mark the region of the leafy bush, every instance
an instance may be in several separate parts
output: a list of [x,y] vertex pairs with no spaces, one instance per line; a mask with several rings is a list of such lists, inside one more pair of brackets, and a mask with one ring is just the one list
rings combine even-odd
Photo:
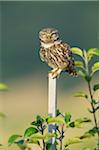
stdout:
[[[72,144],[81,142],[84,137],[82,139],[82,135],[81,137],[77,137],[70,139],[66,140],[65,137],[65,130],[69,128],[78,128],[82,127],[83,122],[84,123],[90,122],[92,121],[86,118],[79,118],[73,121],[71,117],[71,114],[69,113],[62,114],[58,109],[57,111],[57,115],[56,117],[52,117],[48,116],[49,117],[43,117],[38,115],[34,121],[32,122],[30,127],[25,130],[24,135],[13,135],[9,138],[8,142],[10,146],[12,144],[14,143],[18,145],[22,150],[24,149],[25,150],[26,148],[30,150],[29,146],[27,145],[32,144],[37,144],[41,149],[46,150],[44,149],[48,150],[53,149],[53,146],[56,145],[58,146],[56,147],[60,147],[60,150],[64,147],[65,150],[67,150],[70,145]],[[55,125],[56,131],[55,133],[49,133],[48,130],[50,125]],[[49,141],[52,139],[54,139],[54,143],[52,144],[50,143],[53,143]],[[63,147],[63,138],[65,140],[65,144]]]
[[94,123],[94,124],[93,128],[86,132],[81,138],[82,139],[83,137],[87,137],[94,136],[97,134],[97,148],[96,146],[95,150],[99,150],[99,128],[98,121],[96,115],[96,114],[99,109],[99,102],[98,98],[96,99],[95,100],[94,94],[99,88],[99,84],[92,85],[91,82],[95,73],[98,71],[99,71],[99,62],[96,62],[91,65],[91,62],[94,56],[94,55],[99,56],[99,49],[95,48],[90,48],[88,51],[84,50],[82,51],[81,49],[77,48],[73,48],[71,49],[73,53],[80,56],[81,60],[79,61],[75,61],[75,65],[77,66],[78,70],[78,75],[82,77],[86,81],[89,93],[88,94],[84,92],[79,92],[75,93],[75,96],[78,97],[84,97],[89,103],[91,107],[91,108],[87,110],[93,115]]

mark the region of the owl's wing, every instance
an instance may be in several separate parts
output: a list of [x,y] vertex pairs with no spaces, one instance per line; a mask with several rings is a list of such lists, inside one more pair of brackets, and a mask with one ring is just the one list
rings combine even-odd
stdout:
[[40,53],[40,57],[43,62],[44,62],[44,59],[42,53]]
[[41,47],[39,52],[41,60],[44,62],[44,53]]
[[65,43],[61,43],[60,45],[63,56],[67,64],[66,71],[70,74],[76,76],[77,74],[76,69],[75,71],[75,66],[74,61],[71,50],[70,51],[70,46],[69,45]]
[[72,57],[72,53],[70,49],[70,46],[66,43],[61,43],[60,46],[61,47],[61,51],[63,55],[66,60],[71,58],[69,57]]

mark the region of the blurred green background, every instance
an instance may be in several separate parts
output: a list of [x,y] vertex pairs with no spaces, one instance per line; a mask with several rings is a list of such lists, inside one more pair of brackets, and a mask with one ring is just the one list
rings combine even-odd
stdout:
[[[65,42],[70,43],[71,47],[76,46],[85,49],[92,47],[99,47],[99,1],[95,2],[71,2],[67,1],[61,2],[47,2],[19,1],[21,2],[15,1],[0,1],[0,82],[6,83],[9,87],[9,92],[0,92],[0,111],[6,113],[7,117],[6,119],[0,119],[0,142],[7,145],[7,140],[10,135],[14,133],[23,133],[25,129],[33,119],[36,114],[41,114],[43,115],[47,114],[47,74],[50,69],[46,64],[42,63],[39,57],[39,49],[40,45],[38,36],[38,32],[43,28],[48,27],[53,27],[59,30],[60,34],[60,38]],[[83,90],[87,90],[86,84],[79,78],[74,78],[70,77],[66,74],[62,74],[58,81],[58,107],[62,111],[68,111],[72,114],[74,118],[86,116],[91,117],[87,111],[87,108],[90,106],[84,101],[80,101],[72,96],[75,91]],[[93,149],[95,142],[92,138],[84,143],[73,146],[73,150],[81,150],[80,146],[84,147],[85,143]],[[74,131],[66,133],[70,136],[75,136],[83,133],[83,129],[79,129]],[[8,148],[7,146],[0,149],[5,150],[18,150],[18,148],[14,146]],[[96,82],[97,80],[96,76],[94,82]],[[36,148],[33,149],[36,150]]]

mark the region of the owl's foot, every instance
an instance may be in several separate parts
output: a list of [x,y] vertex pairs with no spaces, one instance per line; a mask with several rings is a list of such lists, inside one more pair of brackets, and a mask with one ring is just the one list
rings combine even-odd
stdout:
[[56,73],[58,69],[56,67],[55,69],[51,70],[48,75],[49,77],[53,78],[57,77]]
[[48,76],[54,78],[59,78],[59,76],[62,70],[58,68],[55,69],[51,70],[53,71],[50,71]]

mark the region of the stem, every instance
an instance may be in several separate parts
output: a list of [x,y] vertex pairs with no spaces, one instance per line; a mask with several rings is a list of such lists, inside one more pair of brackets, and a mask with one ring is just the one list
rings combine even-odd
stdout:
[[91,103],[90,103],[92,108],[94,121],[96,129],[97,129],[98,142],[98,150],[99,148],[99,136],[98,127],[96,115],[95,110],[93,103],[93,95],[91,89],[91,85],[89,81],[88,83],[88,87],[91,101]]
[[60,141],[60,150],[62,150],[62,138]]
[[95,113],[95,109],[92,101],[93,99],[93,95],[92,94],[90,82],[88,82],[88,87],[90,95],[91,101],[91,106],[93,111],[93,115],[96,128],[97,127],[98,128],[96,117]]
[[[98,125],[96,116],[95,109],[93,102],[93,96],[91,88],[91,84],[89,79],[87,79],[88,87],[89,92],[90,96],[90,101],[91,99],[90,103],[92,108],[94,121],[95,126],[97,130],[98,142],[98,150],[99,150],[99,136]],[[87,76],[90,77],[90,75],[88,65],[88,60],[87,55],[85,50],[84,52],[84,58],[86,71]]]
[[43,150],[45,150],[45,143],[43,139]]
[[[43,146],[43,150],[45,150],[45,143],[44,139],[42,140]],[[41,130],[42,128],[41,132],[43,136],[44,133],[43,128],[41,123]]]
[[63,142],[64,134],[64,125],[63,123],[61,130],[60,143],[60,150],[62,150],[63,146]]

